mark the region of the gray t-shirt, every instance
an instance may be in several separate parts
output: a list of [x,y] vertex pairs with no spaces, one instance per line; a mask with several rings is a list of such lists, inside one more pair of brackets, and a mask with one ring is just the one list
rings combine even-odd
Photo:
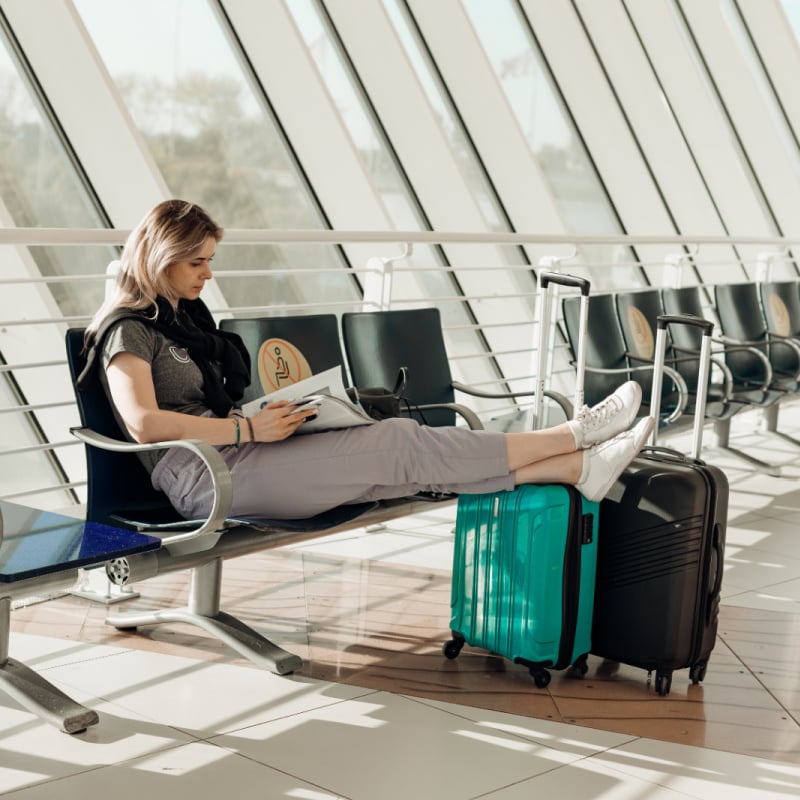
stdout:
[[[123,319],[108,332],[103,343],[101,381],[105,391],[109,397],[106,369],[112,358],[120,352],[129,352],[150,363],[158,408],[197,415],[209,413],[203,388],[204,382],[201,370],[191,359],[186,348],[169,339],[148,323],[134,319]],[[150,472],[166,450],[138,454]],[[114,406],[114,413],[124,433],[130,437],[120,416]]]

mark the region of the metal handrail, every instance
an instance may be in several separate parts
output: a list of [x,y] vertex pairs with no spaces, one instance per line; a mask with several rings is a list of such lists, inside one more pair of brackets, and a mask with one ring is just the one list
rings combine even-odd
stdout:
[[[572,249],[571,255],[553,258],[561,271],[649,266],[646,262],[628,261],[618,264],[580,261],[573,258],[581,245],[636,247],[654,245],[675,249],[681,264],[690,264],[702,245],[757,246],[769,251],[759,258],[791,258],[789,248],[800,245],[800,240],[776,236],[763,236],[603,235],[580,236],[561,234],[485,232],[279,230],[227,229],[220,245],[228,249],[243,245],[277,244],[284,245],[318,244],[322,245],[371,244],[397,248],[403,254],[383,261],[403,261],[392,268],[397,273],[430,273],[464,275],[497,270],[497,264],[470,264],[418,265],[409,257],[414,245],[538,246],[563,251],[565,245]],[[122,246],[131,232],[124,229],[0,228],[0,246]],[[353,301],[330,300],[269,307],[261,305],[211,310],[215,312],[254,315],[261,313],[306,313],[323,306],[334,309],[353,305]],[[112,279],[104,273],[67,275],[7,275],[0,277],[0,285],[51,284],[102,282]],[[511,294],[505,290],[488,298],[468,291],[463,294],[451,292],[428,299],[434,303],[513,299],[533,303],[534,292],[521,291]],[[272,278],[297,274],[297,270],[290,266],[255,270],[227,269],[217,271],[217,277],[232,280],[257,277]],[[454,354],[451,361],[465,363],[472,359],[492,359],[509,356],[517,359],[531,353],[530,346],[489,348],[474,355]],[[0,410],[7,420],[11,412],[34,415],[73,405],[70,401],[50,397],[47,403],[28,402]],[[485,325],[454,325],[447,333],[457,335],[470,330],[482,332],[499,331],[503,326],[536,325],[535,319],[516,320],[492,321]],[[77,441],[40,442],[1,451],[0,456],[80,447]],[[3,321],[6,327],[60,324],[86,324],[88,317],[45,317]],[[501,381],[522,385],[533,381],[533,374],[523,365],[518,374],[497,379],[476,381],[472,385],[489,391]],[[24,363],[0,365],[2,373],[46,367],[61,367],[66,362],[47,359],[39,363],[28,360]],[[342,266],[302,267],[303,275],[341,275]],[[530,274],[539,265],[502,263],[504,273]],[[43,487],[42,492],[80,488],[84,483],[66,477],[57,487]],[[375,272],[372,263],[349,267],[347,273],[358,277]],[[421,302],[418,298],[392,296],[392,305],[400,307]],[[553,365],[552,376],[568,380],[569,369]],[[553,349],[562,362],[566,344],[555,343]],[[24,488],[13,496],[33,495],[37,490]]]

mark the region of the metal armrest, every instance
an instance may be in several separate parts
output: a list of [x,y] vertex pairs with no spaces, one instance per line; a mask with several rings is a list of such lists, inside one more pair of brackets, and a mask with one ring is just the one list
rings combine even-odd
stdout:
[[[712,339],[712,343],[720,344],[724,346],[724,353],[733,352],[748,352],[759,360],[764,368],[765,374],[761,388],[765,390],[772,384],[774,377],[773,368],[766,354],[756,346],[761,343],[737,340],[724,336]],[[748,379],[742,379],[748,381]]]
[[[712,356],[711,361],[712,365],[719,369],[723,377],[722,389],[723,393],[722,402],[728,402],[731,400],[733,391],[733,375],[727,364],[722,360]],[[681,347],[673,344],[673,348],[676,352],[690,354],[695,354],[697,358],[684,359],[686,360],[699,361],[699,351],[689,348]]]
[[796,368],[793,372],[785,373],[792,375],[796,380],[800,378],[800,343],[792,337],[786,337],[767,331],[767,338],[769,346],[780,345],[790,348],[795,357],[796,363]]
[[[530,390],[498,393],[488,392],[466,385],[456,381],[452,381],[451,384],[453,388],[461,392],[472,396],[490,399],[511,399],[519,397],[535,397],[536,392]],[[573,406],[571,401],[561,393],[550,390],[544,390],[544,396],[554,400],[561,408],[565,414],[567,419],[571,419],[574,411]]]
[[[678,401],[675,407],[664,420],[665,424],[670,424],[676,421],[684,414],[688,404],[689,396],[688,388],[682,376],[675,370],[665,365],[663,374],[672,381],[678,393]],[[618,368],[603,368],[586,366],[586,371],[601,374],[625,374],[629,375],[634,372],[654,370],[651,362],[649,365],[633,366]]]
[[470,429],[475,430],[480,430],[484,429],[483,424],[475,412],[467,407],[456,403],[416,404],[411,403],[411,409],[412,413],[416,409],[422,411],[440,409],[452,410],[465,419]]
[[174,545],[205,537],[202,549],[212,548],[226,527],[232,504],[232,484],[231,477],[223,458],[216,448],[205,442],[193,439],[175,440],[153,443],[140,443],[123,441],[102,435],[88,428],[74,427],[69,430],[77,438],[86,444],[110,451],[131,453],[140,452],[152,452],[177,447],[189,450],[201,458],[209,471],[213,488],[213,499],[212,508],[206,520],[197,528],[188,532],[162,536],[156,531],[151,533],[160,537],[165,545],[173,549]]

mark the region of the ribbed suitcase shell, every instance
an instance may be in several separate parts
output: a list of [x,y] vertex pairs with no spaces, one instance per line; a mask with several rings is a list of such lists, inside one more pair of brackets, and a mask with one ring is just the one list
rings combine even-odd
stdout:
[[509,492],[483,495],[462,495],[458,500],[453,567],[451,628],[455,639],[445,645],[445,654],[454,659],[464,642],[488,650],[528,666],[539,687],[550,682],[547,667],[562,669],[573,663],[585,673],[585,658],[590,650],[597,547],[598,504],[585,500],[573,487],[557,484],[536,486],[526,485]]
[[673,670],[689,667],[692,683],[702,681],[716,637],[723,565],[729,489],[726,475],[719,469],[671,450],[647,449],[629,466],[612,492],[600,505],[601,542],[598,551],[592,654],[656,672],[656,689],[661,696],[669,693]]

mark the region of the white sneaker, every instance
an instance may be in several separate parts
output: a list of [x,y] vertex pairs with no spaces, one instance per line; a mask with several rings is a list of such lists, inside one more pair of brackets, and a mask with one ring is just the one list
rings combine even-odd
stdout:
[[587,500],[594,501],[602,500],[634,457],[638,454],[652,432],[655,422],[653,417],[645,417],[630,430],[619,434],[615,437],[584,451],[584,464],[582,477],[575,486]]
[[634,381],[627,381],[604,400],[592,407],[584,406],[570,423],[576,442],[576,449],[586,448],[609,439],[628,429],[635,419],[641,405],[642,393],[640,385]]

